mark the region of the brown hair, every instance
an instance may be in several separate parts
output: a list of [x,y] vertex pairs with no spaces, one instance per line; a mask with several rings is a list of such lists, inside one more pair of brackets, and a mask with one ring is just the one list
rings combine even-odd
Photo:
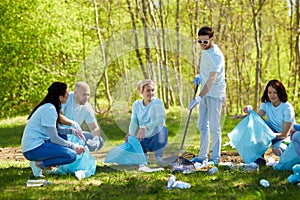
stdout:
[[268,96],[268,89],[271,85],[277,92],[278,98],[282,101],[280,102],[284,102],[284,103],[288,100],[288,96],[286,90],[284,86],[279,80],[273,79],[274,80],[270,80],[267,84],[264,91],[263,96],[261,98],[261,102],[270,102],[270,100]]

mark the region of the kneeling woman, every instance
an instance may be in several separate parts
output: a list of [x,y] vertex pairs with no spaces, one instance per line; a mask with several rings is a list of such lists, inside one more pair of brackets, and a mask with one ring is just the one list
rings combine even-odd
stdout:
[[125,141],[128,142],[128,135],[136,136],[139,140],[143,149],[144,153],[150,152],[154,152],[157,164],[161,165],[165,165],[167,163],[162,160],[163,152],[168,143],[168,131],[165,125],[165,112],[163,104],[160,99],[155,97],[156,90],[155,83],[151,80],[147,79],[138,82],[138,90],[144,99],[137,100],[133,103],[131,120],[129,128],[129,133],[125,137]]
[[24,157],[32,162],[29,163],[35,177],[43,177],[42,173],[42,169],[50,168],[54,166],[68,164],[76,160],[76,156],[84,152],[84,147],[73,143],[63,139],[67,134],[73,133],[80,137],[84,137],[81,132],[77,131],[74,129],[64,128],[58,127],[59,112],[61,107],[61,103],[65,103],[68,98],[67,84],[59,82],[55,82],[48,88],[48,92],[46,96],[33,110],[29,116],[23,135],[21,144]]

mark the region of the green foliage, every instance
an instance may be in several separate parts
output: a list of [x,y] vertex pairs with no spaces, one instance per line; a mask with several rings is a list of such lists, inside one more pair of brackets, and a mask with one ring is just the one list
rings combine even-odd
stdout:
[[[72,88],[76,80],[85,80],[90,84],[98,102],[104,103],[97,106],[102,110],[109,110],[111,106],[110,95],[121,82],[133,91],[136,80],[144,79],[143,75],[136,76],[137,72],[141,72],[141,67],[135,53],[135,48],[128,50],[124,47],[129,44],[135,47],[132,21],[126,0],[112,1],[96,1],[98,9],[98,23],[100,35],[97,35],[94,5],[94,1],[64,1],[56,0],[50,1],[42,0],[16,1],[2,0],[0,4],[0,87],[4,90],[0,95],[0,118],[28,114],[35,105],[44,97],[47,87],[54,81],[64,81]],[[170,49],[176,49],[176,42],[171,43],[172,38],[176,38],[176,28],[180,28],[181,46],[181,55],[179,59],[181,64],[181,73],[184,96],[184,103],[190,100],[191,96],[187,92],[192,85],[193,73],[198,67],[198,48],[193,55],[191,44],[197,36],[197,30],[205,24],[215,28],[216,42],[224,52],[226,63],[227,99],[228,113],[234,114],[240,112],[242,105],[253,104],[255,91],[256,71],[256,51],[255,36],[253,25],[253,14],[251,8],[250,1],[234,1],[214,0],[208,2],[202,1],[180,2],[180,18],[176,19],[177,5],[175,1],[162,2],[148,1],[147,15],[143,14],[141,1],[131,1],[138,33],[141,58],[148,74],[148,65],[145,53],[147,47],[141,47],[145,44],[142,18],[147,16],[147,24],[150,29],[160,29],[163,19],[166,38],[168,67],[170,80],[175,77],[174,71],[179,69],[176,63],[176,52]],[[297,78],[295,74],[295,53],[293,49],[295,41],[295,28],[289,26],[295,22],[296,17],[290,18],[286,1],[265,1],[259,13],[261,17],[262,67],[260,75],[261,90],[269,79],[281,79],[287,88],[290,97],[296,96],[293,103],[298,110],[296,89]],[[104,50],[91,58],[97,65],[87,73],[84,67],[88,58],[99,44],[103,44]],[[151,49],[152,60],[156,74],[161,63],[159,49],[163,46],[156,43],[156,47]],[[174,82],[171,82],[175,96],[179,93]],[[111,58],[106,66],[103,59],[103,51],[107,59]],[[129,105],[137,95],[127,97]],[[103,79],[104,68],[107,68],[107,80]],[[160,78],[165,84],[166,78],[163,73]],[[126,32],[131,32],[126,38],[121,38]],[[119,95],[114,95],[112,101],[116,101]],[[176,27],[176,20],[180,21],[180,27]],[[160,9],[164,16],[160,17]],[[156,3],[154,8],[151,2]],[[259,9],[256,3],[256,11]]]
[[[0,117],[13,116],[17,114],[27,114],[42,98],[46,93],[47,87],[54,81],[61,81],[70,84],[74,83],[77,70],[83,59],[82,55],[83,49],[82,43],[83,31],[85,28],[87,19],[88,8],[88,4],[79,2],[69,2],[57,3],[60,1],[16,1],[12,2],[8,1],[1,1],[0,6],[2,16],[0,20],[1,27],[0,52],[0,75],[1,80],[0,87],[7,89],[0,94],[0,99],[3,104],[0,111]],[[83,6],[80,13],[76,11]],[[85,33],[87,38],[90,35]]]

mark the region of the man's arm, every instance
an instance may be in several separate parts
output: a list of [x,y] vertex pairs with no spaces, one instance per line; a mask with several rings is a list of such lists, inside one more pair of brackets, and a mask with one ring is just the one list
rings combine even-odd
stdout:
[[69,126],[71,126],[71,125],[73,121],[64,116],[60,111],[59,116],[59,122],[62,124]]
[[218,75],[218,72],[210,72],[210,73],[209,77],[199,95],[199,97],[200,95],[202,99],[209,91],[215,83]]
[[94,123],[87,123],[88,126],[90,130],[93,137],[98,136],[100,137],[101,136],[101,132],[97,122],[92,122]]

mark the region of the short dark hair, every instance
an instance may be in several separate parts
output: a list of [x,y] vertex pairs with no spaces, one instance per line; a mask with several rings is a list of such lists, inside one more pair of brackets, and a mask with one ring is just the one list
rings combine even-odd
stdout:
[[198,36],[208,35],[210,39],[211,38],[214,36],[214,30],[210,27],[205,26],[201,28],[198,32]]
[[270,100],[268,96],[268,89],[271,85],[277,92],[278,98],[279,98],[281,102],[287,102],[288,98],[288,96],[286,90],[284,86],[279,80],[273,79],[268,82],[265,88],[263,95],[261,99],[261,102],[270,102]]

